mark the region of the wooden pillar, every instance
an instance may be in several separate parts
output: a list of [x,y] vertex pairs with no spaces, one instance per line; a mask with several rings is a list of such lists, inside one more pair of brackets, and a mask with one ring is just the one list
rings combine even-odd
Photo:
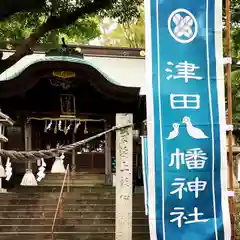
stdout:
[[[7,192],[7,190],[2,188],[2,178],[4,178],[8,181],[9,181],[12,175],[12,170],[11,166],[9,157],[5,165],[5,170],[2,164],[2,159],[0,156],[0,193]],[[5,134],[5,127],[10,125],[11,126],[13,125],[13,121],[6,115],[4,114],[0,111],[0,119],[1,117],[0,126],[0,149],[2,149],[2,142],[8,142],[8,139],[4,136]]]
[[[35,177],[32,171],[32,162],[30,158],[27,162],[26,171],[23,177],[20,185],[25,186],[36,186],[38,185]],[[31,151],[32,149],[32,134],[31,123],[30,121],[26,121],[24,125],[25,139],[25,150],[27,151]]]
[[[2,164],[2,158],[0,155],[0,191],[1,193],[4,192],[6,191],[2,188],[2,178],[6,177],[5,176],[5,170]],[[4,137],[4,127],[2,123],[0,123],[0,135],[3,135]],[[0,149],[2,149],[2,143],[0,140]]]
[[[4,137],[4,127],[2,123],[0,123],[0,135],[3,135]],[[2,143],[0,140],[0,149],[2,149]],[[2,158],[0,155],[0,161],[2,164]]]
[[[132,173],[133,163],[133,138],[132,127],[127,127],[116,131],[116,225],[115,240],[132,240],[132,194],[133,185],[132,187],[133,179]],[[116,114],[116,125],[120,126],[133,123],[133,114]]]
[[[76,151],[74,148],[72,151],[72,162],[71,171],[72,175],[75,175],[76,171]],[[73,144],[75,141],[75,134],[73,130],[72,140]]]
[[[112,186],[112,166],[111,149],[111,139],[112,135],[110,131],[109,133],[105,134],[105,185],[109,185]],[[106,131],[108,127],[106,123],[105,125],[105,129]]]
[[237,183],[235,187],[235,188],[239,188],[240,178],[240,153],[238,154],[237,154],[236,158],[237,172],[237,178],[236,176],[237,180]]
[[[32,149],[32,129],[31,122],[26,120],[24,125],[25,141],[25,151],[31,151]],[[32,169],[32,163],[29,159],[26,164],[26,169]]]

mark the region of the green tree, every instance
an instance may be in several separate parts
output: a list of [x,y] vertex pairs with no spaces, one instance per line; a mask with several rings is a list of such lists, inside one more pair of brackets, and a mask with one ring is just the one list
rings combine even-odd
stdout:
[[[36,14],[30,14],[25,12],[23,13],[19,13],[12,16],[4,21],[0,22],[0,48],[15,48],[19,44],[33,32],[39,25],[43,24],[46,18],[44,15]],[[51,47],[56,47],[60,42],[60,38],[64,37],[68,43],[72,43],[85,44],[89,42],[89,40],[93,39],[97,37],[101,34],[97,17],[90,17],[88,16],[82,19],[79,19],[73,24],[64,28],[60,29],[53,30],[45,34],[38,42],[47,44]]]
[[[104,45],[111,46],[117,46],[135,48],[145,48],[145,29],[144,12],[144,8],[143,6],[139,6],[139,16],[136,18],[129,19],[128,21],[121,23],[119,23],[115,29],[109,33],[105,33],[103,30],[102,38],[102,42]],[[102,27],[105,28],[104,23],[102,23]],[[106,28],[110,27],[109,26],[109,22],[107,27]],[[114,21],[113,19],[112,22]]]
[[[240,0],[231,0],[231,36],[232,42],[231,40],[232,56],[234,58],[239,58],[240,54],[240,41],[239,43],[240,35],[240,27],[239,29],[240,23],[240,16],[239,12],[240,6]],[[223,2],[223,22],[225,26],[226,13],[225,12],[225,0]],[[224,28],[223,35],[224,40],[225,38],[225,30]],[[224,51],[225,49],[225,39],[224,41]]]
[[140,13],[138,7],[142,2],[142,0],[64,0],[23,0],[19,1],[9,0],[1,0],[0,5],[0,21],[2,21],[0,26],[1,32],[0,42],[2,45],[5,40],[8,45],[15,45],[16,52],[7,59],[0,61],[0,73],[21,59],[22,57],[32,53],[32,48],[39,42],[49,42],[54,45],[59,42],[59,37],[64,36],[71,39],[76,42],[86,42],[99,35],[99,28],[96,16],[115,18],[117,22],[122,23],[138,17]]
[[[139,47],[141,48],[145,46],[144,13],[144,9],[142,4],[139,7],[140,18],[133,18],[118,25],[115,30],[110,33],[105,33],[103,30],[102,37],[102,44],[113,46],[135,47]],[[240,30],[239,26],[240,22],[240,16],[239,12],[240,6],[240,0],[231,0],[231,8],[232,30],[232,47],[233,57],[239,57],[240,51]],[[225,0],[223,0],[223,22],[225,22]],[[108,28],[109,24],[114,22],[113,18],[112,21],[109,21],[106,27]],[[101,22],[101,25],[103,25],[103,29],[105,24]],[[223,31],[224,37],[226,32]]]
[[[232,0],[231,3],[231,52],[233,61],[232,68],[231,78],[232,84],[232,98],[233,122],[236,123],[240,122],[240,67],[239,63],[240,59],[240,27],[239,29],[240,23],[240,16],[239,12],[240,6],[240,0]],[[224,12],[224,20],[225,18],[225,10]],[[225,30],[224,32],[224,40],[225,38]]]
[[240,121],[240,71],[238,70],[236,70],[231,73],[232,87],[232,97],[233,115],[233,122],[235,122],[235,123]]

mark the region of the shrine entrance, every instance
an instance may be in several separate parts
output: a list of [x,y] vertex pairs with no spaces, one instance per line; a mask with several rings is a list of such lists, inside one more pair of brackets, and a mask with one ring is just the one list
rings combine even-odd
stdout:
[[[81,141],[82,140],[98,133],[104,131],[105,121],[101,119],[71,119],[64,117],[66,118],[31,118],[32,134],[32,150],[48,149],[53,148],[59,145],[68,145],[77,141]],[[71,152],[66,153],[64,162],[65,168],[68,163],[73,171],[80,172],[96,173],[105,174],[105,143],[104,145],[105,138],[104,137],[92,141],[82,146]],[[54,158],[48,159],[47,164],[46,171],[50,172],[55,159]]]
[[[10,116],[15,122],[14,130],[10,128],[6,131],[10,143],[4,146],[5,149],[20,150],[37,150],[50,148],[54,148],[58,145],[64,145],[79,141],[102,132],[106,129],[115,126],[115,119],[116,113],[132,113],[136,124],[140,123],[146,118],[145,109],[145,100],[139,94],[141,88],[121,86],[117,84],[105,74],[84,59],[82,55],[48,55],[37,58],[29,58],[26,63],[22,62],[14,67],[15,73],[10,71],[1,76],[7,77],[0,84],[0,108]],[[102,173],[109,177],[112,173],[111,162],[115,155],[115,133],[113,133],[91,142],[65,155],[64,165],[70,164],[72,172]],[[37,166],[29,163],[23,164],[18,163],[17,171],[21,173],[30,168],[35,172],[37,171]],[[53,160],[48,160],[47,167],[47,171],[51,171]]]

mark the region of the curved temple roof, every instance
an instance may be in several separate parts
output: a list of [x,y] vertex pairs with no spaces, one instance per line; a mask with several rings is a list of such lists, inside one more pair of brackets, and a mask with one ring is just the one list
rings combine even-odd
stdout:
[[[20,85],[24,85],[27,81],[32,83],[29,83],[32,87],[37,80],[33,78],[34,73],[38,71],[38,76],[36,73],[35,78],[40,79],[39,72],[40,69],[44,75],[44,69],[46,68],[49,70],[51,67],[51,71],[56,71],[55,66],[61,69],[64,65],[64,69],[71,70],[77,72],[83,71],[88,73],[88,75],[92,77],[87,78],[96,89],[105,95],[111,98],[116,99],[120,101],[132,101],[137,100],[140,91],[140,87],[128,87],[120,85],[119,82],[114,80],[110,77],[107,74],[87,60],[78,57],[62,56],[54,56],[36,55],[34,54],[23,58],[0,75],[0,97],[4,98],[12,96],[19,94],[20,90],[16,92],[16,90]],[[49,65],[49,63],[57,63],[54,65]]]

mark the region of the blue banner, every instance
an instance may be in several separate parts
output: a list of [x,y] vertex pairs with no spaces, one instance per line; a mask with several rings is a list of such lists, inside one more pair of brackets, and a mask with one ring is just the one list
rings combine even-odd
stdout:
[[145,210],[145,214],[148,215],[148,145],[147,136],[141,136],[142,154],[142,170],[143,176],[144,192]]
[[146,63],[148,82],[147,102],[148,122],[148,163],[149,217],[151,240],[170,240],[174,239],[183,240],[193,239],[198,240],[230,240],[231,236],[227,191],[227,171],[225,119],[225,108],[222,43],[222,0],[146,0]]

